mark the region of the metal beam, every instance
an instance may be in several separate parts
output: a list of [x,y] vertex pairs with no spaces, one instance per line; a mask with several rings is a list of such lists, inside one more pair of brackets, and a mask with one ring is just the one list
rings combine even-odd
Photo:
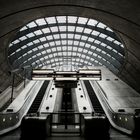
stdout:
[[[27,52],[38,46],[43,44],[43,42],[41,43],[39,43],[35,45],[29,46],[31,47],[26,47],[26,48],[20,51],[9,57],[9,61],[11,64],[17,59],[21,56],[22,56],[26,53],[28,56]],[[118,54],[114,52],[114,51],[104,47],[101,45],[95,43],[92,45],[96,45],[95,47],[100,49],[113,57],[122,64],[123,64],[123,62],[124,58]],[[46,50],[56,48],[56,46],[51,46],[51,48],[48,47],[40,49],[40,51],[40,52]],[[94,53],[98,52],[97,50],[90,48],[85,47],[84,49],[89,50],[87,51],[96,52]],[[82,46],[74,45],[73,47],[83,48]],[[62,45],[57,45],[57,47],[62,47],[67,45],[63,45],[61,46]],[[28,58],[26,56],[26,60],[31,57],[30,55]],[[98,54],[100,53],[97,54],[102,56],[102,53]],[[39,52],[39,51],[37,52],[38,54]],[[21,59],[23,59],[22,57]]]
[[[103,64],[104,65],[110,69],[110,67],[113,67],[113,70],[115,68],[115,69],[119,69],[120,68],[113,65],[113,63],[111,63],[110,64],[105,61],[103,59],[99,58],[98,57],[92,56],[92,58]],[[24,65],[28,65],[31,64],[39,59],[38,58],[35,58],[35,59],[31,60],[23,64],[21,63],[21,65],[20,66],[19,65],[13,65],[16,68],[16,67],[23,67]],[[45,61],[50,61],[53,60],[54,58],[49,58],[49,59],[44,60],[44,63]],[[90,60],[84,60],[84,61],[90,62],[92,65],[93,61]],[[62,58],[62,56],[57,56],[55,58],[60,58],[61,57]],[[83,62],[83,65],[87,65],[86,63]],[[76,62],[79,63],[79,61],[78,62],[77,61],[74,61]],[[86,55],[86,53],[83,54]],[[48,63],[48,64],[51,64],[51,63]],[[37,65],[39,65],[38,63]],[[57,61],[60,62],[60,61]],[[84,59],[84,58],[83,58]],[[63,62],[63,61],[62,62]],[[53,62],[54,63],[54,62]],[[18,63],[17,63],[18,64]],[[112,69],[112,68],[111,69]]]
[[[17,52],[11,56],[9,56],[9,60],[11,64],[17,59],[21,56],[28,52],[29,51],[37,47],[46,43],[48,42],[46,40],[45,42],[41,42],[34,45],[29,46],[31,47],[25,47],[27,48],[23,49],[22,50]],[[121,56],[112,50],[108,49],[109,48],[104,47],[101,45],[95,43],[91,44],[97,48],[101,49],[102,51],[106,51],[105,52],[113,57],[122,64],[124,59],[123,56]],[[58,47],[62,47],[67,45],[57,45],[58,46],[51,46],[51,48],[48,47],[44,48],[41,49],[40,52],[44,50],[51,49]],[[84,49],[88,50],[89,51],[93,52],[95,51],[94,49],[85,47]],[[72,46],[74,47],[83,48],[83,47],[82,46],[74,45]],[[69,46],[71,47],[71,45],[68,45]]]
[[[22,41],[18,43],[11,46],[8,50],[8,55],[12,54],[14,52],[18,49],[27,44],[34,41],[35,40],[41,38],[45,36],[49,36],[46,34],[40,34],[42,35],[35,36]],[[90,37],[104,43],[104,44],[108,45],[112,47],[112,49],[116,49],[115,50],[123,55],[124,55],[124,49],[118,45],[108,40],[102,38],[98,36],[86,34],[87,33],[83,33],[82,35]],[[92,45],[93,42],[87,41],[88,40],[84,40],[80,39],[82,40],[76,39],[65,38],[61,39],[55,39],[55,41],[69,40],[72,41],[80,41],[84,43],[86,43]],[[43,41],[49,43],[51,42],[54,42],[54,39],[50,39],[52,40]],[[59,33],[58,32],[54,32],[53,35],[59,34]],[[76,32],[76,34],[81,35],[81,34],[80,32]],[[65,32],[61,32],[60,34],[65,34],[67,33]],[[68,34],[71,33],[73,34],[75,32],[68,32]]]
[[[36,54],[40,53],[40,51],[42,51],[50,49],[51,48],[45,48],[47,49],[43,48],[42,50],[37,50],[33,52],[30,54],[28,54],[20,59],[15,61],[14,60],[12,65],[16,65],[24,63],[24,61],[28,60],[30,58],[36,55],[35,58],[30,60],[29,62],[34,63],[30,61],[35,61],[40,59],[48,55],[49,54],[43,54],[39,56],[37,56]],[[106,54],[104,54],[96,50],[92,50],[92,52],[93,52],[100,56],[108,61],[112,63],[112,65],[113,65],[118,68],[119,67],[121,66],[121,62],[120,64],[119,60],[115,60],[111,58]],[[86,53],[83,52],[82,54],[86,55],[87,57],[87,55],[91,58],[95,58],[94,59],[96,58],[92,55],[88,55],[90,54]],[[53,51],[53,55],[54,53],[58,53],[62,51]],[[79,48],[83,48],[81,47],[79,46]],[[76,52],[78,51],[74,51],[72,52]],[[87,59],[88,61],[90,60],[88,59]],[[80,53],[82,52],[77,52]]]
[[[87,25],[86,23],[86,25],[78,23],[57,23],[51,24],[50,22],[49,26],[50,28],[52,27],[56,27],[60,26],[58,27],[64,26],[68,26],[66,25],[70,26],[74,26],[79,27],[86,28],[97,31],[111,37],[120,42],[121,42],[119,38],[118,38],[114,32],[109,31],[105,29],[100,28],[96,26]],[[13,39],[15,40],[23,36],[29,34],[27,33],[33,32],[37,30],[41,30],[48,27],[48,25],[39,25],[41,26],[32,27],[34,28],[29,28],[25,30],[18,32],[15,38]]]
[[71,81],[86,80],[101,80],[101,70],[99,69],[86,69],[74,71],[50,71],[50,68],[49,70],[45,69],[33,69],[31,72],[32,81],[33,80],[47,80],[62,81]]

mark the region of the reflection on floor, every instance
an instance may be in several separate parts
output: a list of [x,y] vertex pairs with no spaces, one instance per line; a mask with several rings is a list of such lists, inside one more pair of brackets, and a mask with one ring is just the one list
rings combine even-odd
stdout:
[[[138,140],[137,138],[133,138],[119,132],[111,128],[110,131],[110,140]],[[2,136],[0,136],[0,140],[20,140],[20,128],[17,129]],[[74,136],[53,136],[55,137],[50,137],[45,140],[86,140],[82,137]],[[98,140],[98,138],[96,139]],[[96,140],[95,138],[94,140]],[[94,138],[94,135],[93,136]]]

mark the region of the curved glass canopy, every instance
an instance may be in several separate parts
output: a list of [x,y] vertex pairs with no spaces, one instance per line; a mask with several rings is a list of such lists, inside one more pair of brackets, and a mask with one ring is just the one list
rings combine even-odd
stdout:
[[49,66],[53,68],[66,65],[74,67],[81,68],[87,66],[104,66],[106,67],[115,73],[118,73],[121,67],[124,62],[125,53],[124,51],[124,47],[120,40],[112,30],[104,24],[96,20],[88,18],[72,16],[57,16],[53,17],[49,17],[45,18],[37,19],[29,23],[20,29],[11,43],[10,43],[8,51],[8,58],[9,62],[13,69],[18,69],[29,65],[34,68],[41,68],[45,66]]

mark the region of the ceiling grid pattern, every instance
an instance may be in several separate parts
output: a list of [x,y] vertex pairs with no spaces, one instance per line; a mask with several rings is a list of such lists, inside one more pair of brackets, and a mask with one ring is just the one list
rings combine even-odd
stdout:
[[100,22],[93,19],[83,17],[69,16],[57,16],[51,17],[43,18],[32,21],[23,27],[19,31],[9,46],[8,53],[8,58],[9,62],[13,69],[25,67],[25,66],[29,65],[34,68],[40,68],[47,65],[51,65],[52,69],[54,67],[65,65],[70,65],[75,67],[94,66],[104,66],[108,68],[115,73],[119,72],[119,68],[120,69],[124,62],[125,55],[124,51],[124,47],[120,40],[112,30],[104,24]]

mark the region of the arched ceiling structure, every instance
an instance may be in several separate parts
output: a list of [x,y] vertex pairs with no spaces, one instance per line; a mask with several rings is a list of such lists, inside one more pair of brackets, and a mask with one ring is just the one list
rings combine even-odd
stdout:
[[9,46],[8,53],[8,59],[13,69],[21,69],[22,67],[29,66],[33,68],[41,68],[45,66],[51,65],[51,67],[56,67],[60,66],[65,65],[76,67],[95,66],[104,66],[112,71],[117,74],[124,63],[125,55],[124,47],[120,40],[114,32],[108,27],[104,24],[96,20],[88,18],[83,17],[71,16],[57,16],[53,17],[41,18],[30,22],[24,26],[19,30]]
[[[103,65],[108,64],[111,70],[115,72],[119,77],[130,85],[135,89],[140,92],[140,29],[140,7],[139,9],[140,1],[138,0],[132,1],[128,0],[124,0],[120,1],[116,0],[66,0],[68,1],[60,0],[5,0],[1,0],[0,3],[0,91],[2,91],[8,87],[11,83],[9,72],[10,69],[22,66],[28,64],[29,59],[19,64],[21,62],[18,55],[24,54],[24,52],[20,53],[20,51],[16,53],[17,57],[11,53],[14,48],[16,48],[16,44],[13,45],[13,49],[8,47],[12,41],[17,40],[21,37],[25,35],[27,30],[19,32],[20,29],[28,23],[37,19],[41,19],[50,17],[67,16],[80,17],[84,17],[88,19],[94,19],[103,23],[112,29],[117,35],[114,39],[118,41],[118,42],[122,41],[125,47],[123,48],[124,53],[121,58],[116,52],[106,49],[106,54],[102,55],[103,50],[103,46],[98,44],[97,46],[100,46],[101,52],[96,49],[97,55],[102,57],[98,59],[97,63]],[[52,40],[56,40],[51,42],[51,38],[48,43],[53,45],[52,49],[55,49],[55,44],[52,44],[58,40],[52,37],[51,36]],[[37,64],[45,63],[43,61],[38,63],[38,60],[40,61],[40,59],[36,59],[37,62],[31,64],[37,67],[41,67]],[[96,32],[103,33],[105,29],[96,28],[96,26],[91,28],[101,29]],[[103,57],[111,53],[111,58],[115,58],[108,61],[108,57]],[[85,32],[83,36],[94,38]],[[82,41],[87,43],[86,39],[81,38],[74,41],[78,41],[82,39]],[[99,41],[103,43],[104,38],[98,37]],[[36,40],[39,39],[39,35],[32,37],[32,41],[36,36]],[[43,25],[39,26],[39,30],[43,30]],[[47,58],[48,62],[52,62],[51,56],[50,58]],[[49,50],[53,52],[53,57],[56,55],[54,50]],[[95,65],[95,61],[93,59],[90,63]],[[40,55],[36,52],[40,52],[35,50],[34,55]],[[76,33],[76,37],[80,35],[78,30]],[[72,52],[77,48],[76,43],[75,45]],[[86,54],[86,59],[88,64],[90,64],[88,60]],[[18,82],[21,80],[18,77],[16,80]],[[57,26],[62,27],[61,22]],[[29,53],[25,47],[23,50]],[[54,61],[60,60],[60,56]],[[105,34],[106,35],[111,37],[111,34],[107,35],[107,31]],[[61,46],[60,49],[65,49],[65,47]],[[26,44],[24,40],[19,44],[23,43]],[[81,24],[77,26],[82,28]],[[61,35],[58,30],[58,35],[62,36]],[[66,34],[66,31],[63,31],[63,34]],[[62,63],[65,57],[62,57]],[[76,56],[73,54],[76,58],[73,61],[77,60]],[[49,24],[49,26],[53,26],[53,24]],[[69,34],[67,34],[66,38],[68,38]],[[18,45],[21,49],[22,45]],[[29,44],[28,39],[24,39],[28,42]],[[65,25],[67,28],[67,21]],[[100,62],[101,59],[105,61]],[[34,27],[33,30],[38,28]],[[108,33],[112,33],[109,30]],[[91,44],[89,39],[89,45]],[[68,43],[63,45],[69,45]],[[82,45],[80,49],[83,49]],[[81,63],[77,63],[78,66]],[[68,40],[73,42],[73,40]],[[30,62],[33,60],[31,58]],[[88,28],[90,30],[89,25]],[[30,51],[34,51],[33,49]]]

